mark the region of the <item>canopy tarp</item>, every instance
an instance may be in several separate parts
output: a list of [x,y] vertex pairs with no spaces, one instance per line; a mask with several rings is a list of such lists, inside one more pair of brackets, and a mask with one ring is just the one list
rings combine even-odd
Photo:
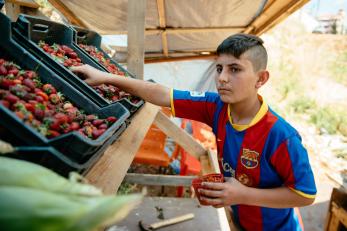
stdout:
[[[227,37],[235,33],[242,32],[260,35],[275,25],[283,19],[305,4],[309,0],[146,0],[145,33],[145,56],[146,60],[165,60],[171,57],[188,57],[210,55],[214,52],[218,44]],[[49,2],[61,12],[71,23],[91,29],[101,34],[115,35],[127,33],[127,14],[128,0],[123,0],[49,0]]]

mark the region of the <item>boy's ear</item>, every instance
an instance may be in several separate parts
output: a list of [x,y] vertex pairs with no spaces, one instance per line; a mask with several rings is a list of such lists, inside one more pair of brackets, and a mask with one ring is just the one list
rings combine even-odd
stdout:
[[261,70],[257,73],[258,79],[256,83],[255,88],[258,89],[261,87],[268,81],[269,77],[269,72],[266,70]]

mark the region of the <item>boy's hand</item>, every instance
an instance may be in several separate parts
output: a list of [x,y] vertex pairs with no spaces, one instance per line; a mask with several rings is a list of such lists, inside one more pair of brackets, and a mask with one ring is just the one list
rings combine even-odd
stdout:
[[108,74],[92,67],[88,65],[83,65],[81,66],[75,66],[71,67],[71,71],[78,74],[82,74],[85,79],[84,80],[87,84],[93,86],[97,86],[102,84],[106,82],[105,74],[106,75]]
[[202,186],[205,188],[199,190],[201,196],[201,200],[202,200],[208,205],[218,208],[237,204],[241,204],[243,201],[244,190],[247,190],[247,186],[245,186],[238,181],[234,178],[230,178],[229,180],[223,183],[202,182]]

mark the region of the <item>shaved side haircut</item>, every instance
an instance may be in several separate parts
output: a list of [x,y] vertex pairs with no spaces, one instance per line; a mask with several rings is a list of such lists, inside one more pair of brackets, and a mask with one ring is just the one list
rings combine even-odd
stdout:
[[231,36],[225,39],[218,47],[216,52],[218,56],[223,55],[221,54],[231,55],[238,59],[243,55],[249,60],[250,60],[253,66],[254,71],[258,71],[262,69],[266,69],[268,56],[267,57],[267,52],[263,44],[263,40],[258,37],[254,35],[244,34],[240,33]]

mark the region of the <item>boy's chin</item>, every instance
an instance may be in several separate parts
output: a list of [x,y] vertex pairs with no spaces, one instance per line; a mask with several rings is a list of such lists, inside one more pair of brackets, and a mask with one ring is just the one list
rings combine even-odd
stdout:
[[235,100],[230,97],[225,97],[227,96],[220,95],[220,98],[222,102],[227,104],[231,104],[235,103]]

